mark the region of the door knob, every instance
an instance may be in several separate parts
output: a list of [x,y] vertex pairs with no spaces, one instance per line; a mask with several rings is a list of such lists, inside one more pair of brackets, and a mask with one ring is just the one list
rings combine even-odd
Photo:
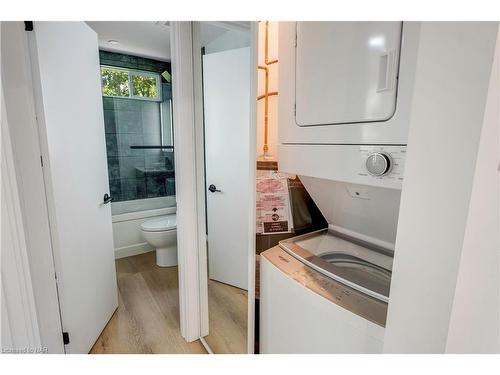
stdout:
[[114,199],[107,193],[105,193],[104,196],[103,200],[103,204],[107,204],[111,202]]
[[221,192],[221,190],[218,190],[215,185],[211,184],[208,189],[209,191],[213,193],[216,192]]

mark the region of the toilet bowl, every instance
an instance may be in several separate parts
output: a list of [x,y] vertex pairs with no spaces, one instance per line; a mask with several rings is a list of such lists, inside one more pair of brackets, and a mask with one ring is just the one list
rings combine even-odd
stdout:
[[171,215],[161,216],[148,220],[147,220],[141,224],[141,231],[145,241],[156,249],[156,262],[158,266],[163,267],[177,266],[176,215],[171,213]]

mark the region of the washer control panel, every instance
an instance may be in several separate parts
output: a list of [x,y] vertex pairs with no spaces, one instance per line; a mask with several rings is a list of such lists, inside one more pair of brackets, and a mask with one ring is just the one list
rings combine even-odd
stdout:
[[358,174],[360,176],[378,179],[385,179],[399,181],[403,181],[404,171],[404,165],[406,154],[406,146],[360,146],[360,170]]

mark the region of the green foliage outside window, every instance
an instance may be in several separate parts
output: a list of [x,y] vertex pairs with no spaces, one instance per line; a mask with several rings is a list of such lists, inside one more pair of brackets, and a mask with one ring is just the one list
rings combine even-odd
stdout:
[[133,74],[131,78],[132,78],[133,92],[133,96],[145,97],[150,98],[154,98],[158,97],[157,79],[154,77],[145,75],[141,75]]
[[160,76],[149,73],[142,73],[134,71],[131,72],[126,70],[106,67],[101,67],[102,92],[104,96],[122,97],[129,98],[140,98],[158,100],[160,99],[159,88]]
[[102,87],[103,95],[110,96],[129,97],[129,79],[128,72],[126,71],[112,69],[102,68],[101,71]]

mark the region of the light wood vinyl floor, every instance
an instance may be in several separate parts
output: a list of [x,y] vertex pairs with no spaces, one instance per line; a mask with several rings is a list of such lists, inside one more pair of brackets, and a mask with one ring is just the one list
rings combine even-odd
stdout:
[[209,314],[209,335],[204,338],[214,353],[219,354],[240,354],[247,353],[247,311],[248,295],[247,291],[219,282],[209,279],[208,284]]
[[160,353],[174,354],[183,353],[199,354],[207,352],[199,340],[188,344],[180,335],[178,281],[177,267],[162,268],[155,265],[155,251],[140,255],[119,259],[116,262],[119,298],[119,306],[109,322],[94,345],[90,353],[137,354]]

